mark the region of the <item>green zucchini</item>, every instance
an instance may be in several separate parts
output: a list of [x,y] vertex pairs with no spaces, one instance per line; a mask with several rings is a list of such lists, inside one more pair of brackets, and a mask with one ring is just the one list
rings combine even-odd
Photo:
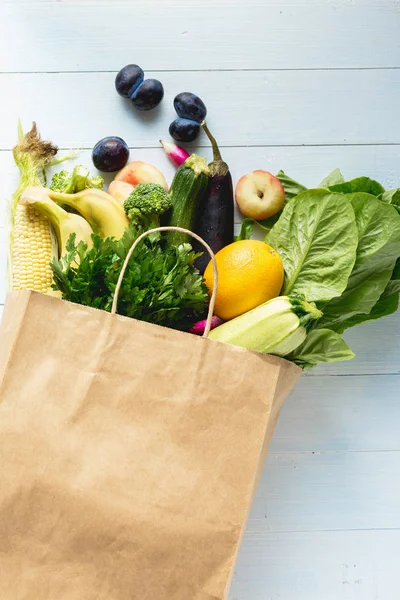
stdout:
[[277,297],[217,327],[210,332],[209,338],[215,340],[246,348],[252,350],[282,356],[286,356],[304,342],[307,332],[314,322],[323,315],[317,308],[314,303],[308,303],[301,294]]
[[[176,173],[171,186],[170,191],[172,206],[167,225],[172,226],[185,228],[193,232],[193,230],[198,208],[201,201],[207,190],[209,170],[206,159],[195,154],[191,154],[181,166]],[[189,236],[180,232],[170,231],[167,235],[168,242],[172,245],[178,245],[186,242],[190,242]]]

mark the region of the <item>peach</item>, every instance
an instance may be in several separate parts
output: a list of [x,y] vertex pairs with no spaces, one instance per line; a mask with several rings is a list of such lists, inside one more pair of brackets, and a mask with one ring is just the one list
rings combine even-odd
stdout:
[[163,186],[168,192],[168,184],[163,174],[154,166],[148,163],[141,161],[133,161],[126,165],[116,176],[114,180],[117,181],[122,181],[131,185],[134,187],[141,183],[156,183]]
[[267,171],[261,170],[256,170],[241,177],[237,184],[235,192],[235,198],[241,212],[244,216],[252,218],[256,220],[264,220],[274,215],[282,209],[284,204],[285,192],[283,187],[279,179]]
[[113,198],[118,200],[122,205],[134,189],[134,186],[125,182],[126,181],[119,181],[115,180],[110,183],[108,188],[108,192]]

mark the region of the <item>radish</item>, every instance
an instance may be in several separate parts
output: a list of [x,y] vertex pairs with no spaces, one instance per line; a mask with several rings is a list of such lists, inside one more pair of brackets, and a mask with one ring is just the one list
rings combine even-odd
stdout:
[[[196,322],[190,330],[189,328],[189,333],[191,333],[197,335],[203,335],[207,321],[205,320],[201,320],[197,322]],[[223,320],[216,316],[212,317],[211,325],[211,329],[213,329],[217,327],[223,323]]]
[[189,156],[190,156],[188,152],[184,149],[173,143],[164,141],[165,140],[160,140],[161,145],[162,145],[164,150],[168,156],[175,166],[179,166],[184,163]]

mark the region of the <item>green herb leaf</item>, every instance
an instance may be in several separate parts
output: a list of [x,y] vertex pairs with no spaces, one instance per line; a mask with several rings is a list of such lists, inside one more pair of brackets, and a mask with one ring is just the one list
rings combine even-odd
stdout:
[[324,315],[317,326],[324,328],[329,328],[342,333],[348,326],[346,321],[358,314],[369,314],[383,293],[392,275],[397,259],[400,255],[400,217],[392,206],[384,204],[375,197],[365,193],[355,193],[347,196],[352,204],[355,213],[358,232],[357,258],[346,289],[339,298],[334,298],[324,309]]
[[[185,329],[196,320],[197,315],[203,315],[208,305],[208,292],[201,275],[193,265],[196,256],[189,243],[177,247],[169,246],[164,249],[162,239],[156,234],[141,242],[129,262],[122,285],[118,303],[119,314],[177,329]],[[68,254],[59,260],[54,260],[52,266],[55,284],[54,288],[60,290],[64,299],[81,304],[110,311],[115,290],[121,268],[130,248],[139,233],[134,225],[128,227],[122,239],[118,241],[93,235],[93,248],[89,249],[81,243],[76,246],[72,235],[68,243]]]
[[338,362],[353,359],[355,355],[343,339],[337,333],[327,329],[317,329],[311,331],[307,336],[306,340],[287,357],[305,370],[308,370],[320,363]]
[[354,211],[346,196],[327,192],[326,190],[317,189],[303,192],[286,205],[281,217],[265,240],[281,255],[285,271],[283,294],[296,293],[304,294],[308,301],[321,302],[328,302],[333,298],[340,295],[344,290],[355,262],[358,237]]
[[344,183],[345,181],[344,177],[341,172],[340,169],[336,168],[338,169],[333,170],[329,175],[322,180],[318,187],[321,188],[328,188],[329,190],[330,186],[332,186]]

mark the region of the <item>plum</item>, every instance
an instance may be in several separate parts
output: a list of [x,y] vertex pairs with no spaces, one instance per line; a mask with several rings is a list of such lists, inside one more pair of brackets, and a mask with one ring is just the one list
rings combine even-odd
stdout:
[[174,121],[170,124],[169,131],[171,137],[180,142],[189,142],[193,141],[197,138],[200,128],[200,123],[196,121],[184,118],[179,117]]
[[114,136],[106,137],[95,144],[92,153],[92,158],[94,166],[99,170],[105,172],[111,172],[118,171],[126,165],[129,157],[129,149],[126,143],[122,138]]
[[115,86],[117,93],[123,97],[128,98],[139,86],[143,82],[144,78],[144,73],[142,69],[137,65],[133,64],[129,64],[122,68],[118,73],[115,80]]
[[182,92],[175,97],[174,102],[174,107],[178,116],[185,119],[196,121],[200,123],[205,119],[207,112],[206,106],[198,96],[189,92]]
[[156,107],[161,101],[164,95],[164,88],[160,81],[155,79],[147,79],[140,84],[129,96],[136,109],[142,111],[150,110]]

